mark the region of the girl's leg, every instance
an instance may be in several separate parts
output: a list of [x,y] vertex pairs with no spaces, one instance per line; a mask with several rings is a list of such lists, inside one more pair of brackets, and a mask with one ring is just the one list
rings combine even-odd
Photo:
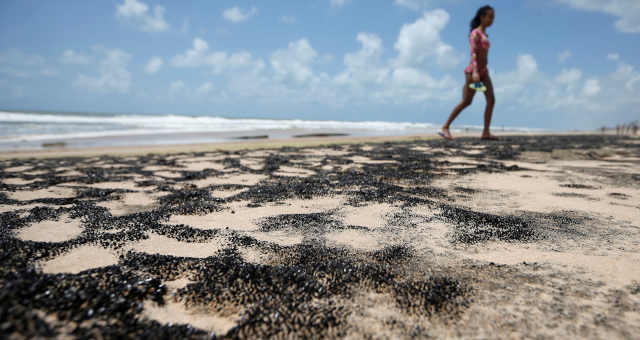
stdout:
[[485,92],[486,104],[485,112],[484,127],[481,138],[486,139],[496,140],[498,138],[490,133],[490,127],[492,115],[495,104],[495,97],[494,90],[491,79],[488,73],[485,73],[481,78],[481,79],[487,88],[487,91]]
[[454,119],[459,115],[462,110],[471,105],[473,98],[476,92],[468,87],[472,83],[471,74],[465,73],[466,78],[465,80],[465,84],[463,87],[463,92],[462,101],[454,108],[449,117],[447,121],[442,127],[442,132],[446,138],[452,138],[449,131],[449,128]]

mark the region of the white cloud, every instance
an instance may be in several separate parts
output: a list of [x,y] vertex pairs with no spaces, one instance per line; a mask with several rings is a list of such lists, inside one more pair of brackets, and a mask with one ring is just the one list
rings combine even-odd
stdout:
[[242,22],[246,21],[252,17],[257,14],[258,11],[256,7],[252,7],[251,9],[244,12],[237,6],[225,10],[223,13],[223,17],[227,20],[236,23]]
[[640,103],[637,93],[640,88],[640,73],[632,66],[618,60],[618,68],[613,72],[607,75],[599,76],[585,75],[585,71],[574,67],[562,70],[556,74],[547,74],[538,69],[536,60],[532,55],[522,54],[518,58],[518,65],[516,69],[510,72],[493,75],[496,92],[500,106],[510,110],[526,111],[532,114],[543,112],[568,122],[576,128],[591,128],[605,124],[613,124],[634,119],[635,109]]
[[354,53],[347,53],[344,58],[344,62],[346,69],[337,76],[335,80],[340,84],[349,84],[353,86],[359,87],[367,83],[382,83],[388,75],[389,70],[381,64],[381,56],[383,52],[382,40],[377,35],[369,33],[358,33],[357,38],[361,45],[361,49]]
[[538,69],[537,62],[533,56],[529,54],[520,54],[517,58],[517,66],[516,70],[502,74],[498,74],[495,76],[496,80],[495,89],[496,94],[503,93],[507,93],[514,94],[524,89],[532,82],[533,82],[538,75]]
[[[319,71],[326,54],[313,48],[308,39],[296,40],[270,54],[267,64],[248,52],[211,51],[206,41],[197,37],[188,49],[172,58],[170,64],[176,67],[201,67],[209,70],[217,78],[189,88],[182,82],[174,82],[172,93],[192,99],[200,97],[219,102],[238,101],[248,98],[261,103],[294,106],[301,103],[322,103],[330,106],[367,107],[385,105],[417,105],[433,107],[459,101],[462,76],[437,75],[429,70],[440,70],[445,62],[437,58],[456,56],[452,48],[436,48],[440,46],[449,46],[439,38],[449,19],[446,11],[436,10],[425,13],[415,21],[403,26],[394,45],[394,55],[385,58],[386,51],[382,39],[373,33],[361,32],[355,37],[359,47],[343,55],[343,68],[330,75]],[[631,107],[640,84],[640,74],[632,67],[621,62],[618,71],[608,76],[596,76],[569,64],[557,73],[543,73],[533,55],[522,52],[517,56],[515,68],[509,72],[492,74],[499,103],[498,110],[516,109],[534,113],[542,112],[553,113],[560,119],[568,119],[588,111],[590,118],[579,121],[584,126],[598,124],[598,115],[607,117],[605,112],[621,112],[620,107]],[[573,60],[567,50],[557,56],[567,63]]]
[[553,112],[560,117],[569,115],[573,112],[596,109],[597,103],[584,96],[586,92],[595,96],[597,82],[590,81],[587,90],[581,82],[583,78],[583,71],[577,68],[562,69],[558,75],[548,75],[539,70],[537,62],[532,54],[520,54],[517,59],[517,68],[509,72],[496,74],[493,80],[498,100],[511,109],[534,111]]
[[213,84],[210,82],[206,82],[196,89],[196,94],[201,95],[205,95],[209,93],[213,90]]
[[[541,84],[541,101],[537,104],[556,111],[560,109],[574,115],[580,115],[582,124],[590,124],[594,126],[604,123],[608,124],[632,119],[635,107],[640,104],[640,100],[637,96],[637,89],[634,85],[640,81],[640,74],[632,66],[620,61],[616,71],[600,77],[589,77],[583,81],[579,80],[575,81],[575,86],[560,91],[552,92],[552,87]],[[585,111],[590,113],[584,116]]]
[[561,63],[563,63],[569,59],[572,55],[571,51],[565,50],[558,54],[558,61]]
[[79,74],[75,81],[74,85],[85,88],[89,90],[105,93],[112,92],[127,93],[131,84],[131,75],[127,68],[131,55],[119,49],[113,49],[109,50],[97,48],[106,55],[98,67],[99,73],[97,76],[88,76],[84,74]]
[[[360,93],[356,92],[349,93],[350,96],[363,96],[366,102],[387,105],[396,105],[419,104],[440,105],[448,101],[452,101],[458,98],[460,94],[459,85],[450,75],[446,75],[439,79],[434,78],[426,72],[412,67],[398,67],[391,70],[385,82],[371,86]],[[347,98],[346,102],[352,103],[352,98]]]
[[[315,69],[334,59],[333,55],[316,51],[308,40],[304,38],[290,42],[285,47],[275,50],[271,53],[267,63],[245,51],[211,51],[208,42],[199,37],[194,38],[190,47],[166,61],[173,67],[205,68],[215,79],[189,89],[183,81],[175,81],[169,87],[171,96],[186,96],[192,99],[205,95],[210,100],[238,100],[244,98],[268,102],[291,103],[316,102],[331,106],[350,105],[392,104],[423,103],[428,101],[442,103],[459,95],[459,80],[448,75],[435,77],[427,71],[431,66],[440,69],[442,65],[454,65],[459,62],[452,48],[441,40],[440,35],[449,19],[448,14],[442,10],[427,12],[416,21],[404,26],[392,51],[398,53],[384,59],[385,48],[379,36],[371,33],[362,32],[355,36],[360,48],[343,56],[343,69],[331,75]],[[147,64],[148,73],[152,69],[150,60]],[[214,84],[220,84],[214,92]],[[424,47],[428,52],[419,50]]]
[[332,0],[330,1],[331,7],[341,7],[350,2],[352,0]]
[[[306,38],[300,39],[289,43],[286,47],[273,51],[267,65],[262,59],[254,57],[251,53],[244,51],[230,53],[226,51],[210,51],[208,45],[204,40],[196,38],[191,48],[173,58],[170,64],[176,67],[203,67],[211,70],[211,74],[218,78],[210,85],[203,84],[199,89],[201,94],[208,93],[207,98],[214,101],[229,100],[239,100],[245,98],[250,98],[254,101],[288,103],[290,104],[321,101],[332,106],[340,100],[334,97],[336,90],[332,85],[330,77],[324,73],[314,73],[313,66],[329,56],[317,53]],[[213,83],[221,83],[220,89],[213,92]],[[182,95],[189,95],[186,91]],[[197,89],[193,92],[198,93]]]
[[640,89],[640,72],[623,61],[618,61],[618,68],[613,72],[606,76],[600,77],[598,85],[599,89],[599,93],[595,95],[593,100],[598,100],[601,110],[598,112],[601,120],[609,123],[614,124],[626,121],[637,120],[637,108],[640,104],[640,98],[637,94]]
[[88,64],[90,59],[86,56],[69,49],[68,49],[66,50],[65,50],[60,58],[60,62],[62,63],[69,64]]
[[634,67],[630,65],[620,61],[618,64],[618,68],[609,77],[617,84],[624,84],[624,89],[630,93],[639,90],[634,87],[636,83],[640,82],[640,72],[637,72]]
[[358,51],[346,54],[344,58],[345,69],[334,77],[334,82],[338,87],[339,91],[338,96],[342,97],[342,102],[349,103],[353,105],[370,105],[370,103],[400,105],[423,103],[428,101],[439,102],[450,100],[453,94],[459,95],[459,90],[452,91],[460,86],[451,76],[446,75],[439,79],[435,78],[424,70],[409,63],[402,63],[395,59],[382,60],[384,49],[382,40],[376,35],[369,33],[358,33],[357,39],[361,46]]
[[[367,106],[373,103],[406,105],[407,103],[444,102],[459,94],[459,82],[447,75],[439,78],[434,77],[425,70],[412,65],[399,65],[394,58],[383,59],[384,49],[382,40],[376,34],[361,32],[356,37],[360,48],[344,55],[344,69],[332,76],[313,68],[331,59],[331,55],[317,52],[306,38],[290,42],[286,47],[273,51],[267,64],[246,52],[211,51],[206,41],[196,37],[189,49],[173,58],[170,64],[176,67],[203,67],[211,70],[221,84],[219,91],[212,92],[213,86],[204,84],[193,92],[198,94],[206,93],[209,100],[238,100],[243,98],[272,103],[286,103],[290,105],[301,103],[320,103],[335,107],[343,105]],[[187,91],[181,91],[181,95],[189,95]]]
[[566,89],[570,91],[577,86],[578,82],[582,79],[582,71],[576,68],[571,69],[563,69],[560,74],[556,76],[555,81],[560,84],[566,86]]
[[203,66],[211,68],[212,73],[217,74],[229,73],[241,70],[249,72],[258,73],[264,68],[264,61],[254,58],[249,52],[243,51],[230,54],[226,52],[217,52],[209,53],[208,43],[200,38],[195,38],[193,42],[193,47],[185,52],[172,58],[171,63],[174,67],[201,67]]
[[174,57],[171,62],[173,66],[184,67],[196,67],[201,65],[205,62],[205,58],[208,47],[207,42],[199,38],[195,38],[193,42],[193,48],[187,50],[184,54],[180,54]]
[[401,86],[412,87],[419,86],[423,84],[429,83],[430,84],[434,83],[433,79],[429,76],[423,73],[418,70],[411,68],[398,68],[393,71],[393,77],[392,77],[394,84]]
[[307,40],[304,38],[294,42],[290,42],[287,49],[279,49],[274,52],[271,57],[270,60],[271,65],[277,77],[281,79],[285,79],[290,78],[300,84],[310,80],[313,76],[313,72],[310,65],[318,55]]
[[558,2],[569,6],[576,9],[606,13],[617,17],[619,19],[615,22],[615,26],[619,31],[629,33],[640,33],[640,1],[636,0],[555,0]]
[[398,52],[397,62],[399,66],[417,66],[427,64],[434,60],[439,66],[446,67],[452,67],[457,65],[461,61],[453,47],[443,42],[440,37],[440,33],[449,21],[449,15],[445,10],[439,9],[425,12],[422,17],[413,23],[403,25],[394,47]]
[[148,10],[148,6],[144,3],[136,0],[125,0],[125,2],[117,6],[117,14],[125,17],[132,16],[141,16],[146,14]]
[[163,6],[157,5],[154,7],[153,12],[149,11],[149,6],[143,2],[136,0],[126,0],[121,4],[116,6],[116,16],[121,19],[128,21],[136,25],[140,29],[147,32],[158,32],[167,30],[170,27],[164,18],[164,14],[165,10]]
[[234,53],[230,54],[223,52],[217,52],[213,53],[206,58],[206,64],[211,66],[213,74],[230,74],[241,71],[257,74],[259,74],[265,66],[264,60],[254,58],[251,53],[244,51]]
[[619,54],[615,53],[610,53],[612,54],[608,54],[607,57],[608,60],[617,61],[621,58],[620,57]]
[[154,74],[158,72],[160,70],[164,63],[162,58],[158,57],[152,57],[148,62],[145,67],[145,72],[148,74]]
[[586,96],[591,97],[589,96],[594,96],[600,92],[600,87],[598,79],[594,78],[591,78],[586,81],[584,85],[582,93]]
[[452,87],[454,84],[452,77],[446,76],[439,80],[432,77],[428,74],[417,69],[406,67],[402,68],[398,68],[393,71],[393,82],[397,87],[418,88],[434,89]]
[[346,54],[344,60],[346,65],[351,66],[364,66],[367,60],[373,59],[378,59],[381,55],[383,51],[382,41],[377,35],[368,33],[359,33],[356,38],[360,42],[361,46],[361,50],[354,54]]

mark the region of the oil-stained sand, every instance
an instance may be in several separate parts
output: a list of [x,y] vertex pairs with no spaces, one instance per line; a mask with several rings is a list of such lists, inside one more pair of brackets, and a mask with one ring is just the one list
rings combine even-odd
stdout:
[[120,338],[277,338],[282,337],[421,338],[633,338],[640,330],[640,148],[635,139],[594,136],[516,136],[489,143],[474,139],[412,141],[256,150],[185,152],[168,155],[115,156],[0,160],[0,314],[2,333],[17,337]]

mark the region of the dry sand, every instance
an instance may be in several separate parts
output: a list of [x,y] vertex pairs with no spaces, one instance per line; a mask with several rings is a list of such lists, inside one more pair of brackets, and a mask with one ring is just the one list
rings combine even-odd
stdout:
[[70,240],[80,235],[83,230],[81,221],[67,218],[69,216],[65,216],[57,220],[47,220],[36,223],[22,229],[17,234],[17,238],[28,241],[45,242],[62,242]]
[[[346,250],[355,259],[372,260],[372,254],[398,246],[411,251],[389,267],[400,274],[401,282],[434,276],[450,277],[470,288],[464,304],[449,311],[422,314],[406,308],[388,291],[374,291],[364,284],[351,287],[348,295],[329,298],[353,314],[342,319],[341,335],[350,338],[632,338],[640,332],[640,150],[636,140],[595,141],[592,136],[586,141],[555,139],[550,151],[531,148],[540,140],[516,139],[492,144],[471,139],[452,144],[414,139],[397,140],[397,144],[358,144],[377,140],[338,141],[332,147],[305,145],[281,154],[274,143],[253,144],[265,150],[216,151],[204,146],[192,147],[203,154],[196,156],[184,150],[169,157],[160,151],[133,173],[121,174],[135,177],[137,181],[101,180],[88,184],[81,183],[82,166],[68,168],[68,182],[34,187],[35,179],[23,179],[20,173],[33,168],[35,161],[8,158],[0,166],[10,177],[3,179],[1,212],[7,222],[12,211],[20,211],[26,222],[9,228],[10,237],[51,247],[76,240],[85,229],[96,228],[105,234],[124,235],[118,246],[83,241],[52,256],[44,256],[32,263],[43,273],[78,273],[91,269],[123,264],[118,255],[155,254],[178,258],[211,259],[234,247],[247,264],[274,266],[288,263],[282,251],[311,245]],[[187,324],[207,332],[224,335],[243,323],[243,315],[252,305],[235,305],[232,313],[221,313],[211,304],[185,303],[179,295],[202,280],[194,269],[175,267],[172,281],[157,273],[167,288],[165,306],[145,299],[143,311],[138,317],[168,325]],[[68,202],[31,200],[73,198],[84,188],[128,190],[122,193],[84,198],[96,209],[107,209],[116,228],[90,225],[91,219],[70,218],[67,210],[57,217],[32,222],[26,213],[43,207],[68,209]],[[150,150],[120,150],[115,154],[134,156],[85,159],[97,167],[117,171],[138,162],[136,154]],[[191,193],[178,203],[162,205],[173,192]],[[292,158],[288,161],[264,170],[272,155]],[[210,171],[214,172],[196,180],[185,177],[183,172]],[[136,216],[162,214],[155,224]],[[228,158],[240,159],[238,167],[223,162]],[[317,299],[313,308],[327,306],[327,300]],[[143,238],[127,234],[140,229]],[[376,179],[374,187],[361,179]],[[173,160],[176,166],[155,162]],[[414,167],[406,178],[406,167]],[[30,175],[44,176],[47,171]]]
[[150,233],[147,239],[134,243],[127,247],[130,250],[152,254],[157,254],[174,256],[179,257],[189,257],[204,258],[215,255],[217,252],[225,246],[225,242],[220,240],[213,240],[209,242],[195,243],[182,242],[178,240],[161,235]]
[[113,265],[118,262],[116,254],[114,252],[95,245],[87,245],[73,249],[67,253],[50,260],[41,263],[43,273],[79,273],[86,270],[96,268]]

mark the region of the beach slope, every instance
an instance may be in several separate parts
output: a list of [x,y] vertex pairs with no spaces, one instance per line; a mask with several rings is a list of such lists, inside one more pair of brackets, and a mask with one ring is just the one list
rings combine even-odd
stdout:
[[119,149],[106,153],[79,151],[57,154],[4,155],[0,161],[0,332],[17,337],[104,337],[243,338],[298,337],[399,338],[632,338],[640,332],[640,139],[592,135],[503,136],[497,143],[471,138],[451,140],[410,138],[396,139],[321,140],[296,144],[260,142],[232,147],[203,146],[161,150]]

